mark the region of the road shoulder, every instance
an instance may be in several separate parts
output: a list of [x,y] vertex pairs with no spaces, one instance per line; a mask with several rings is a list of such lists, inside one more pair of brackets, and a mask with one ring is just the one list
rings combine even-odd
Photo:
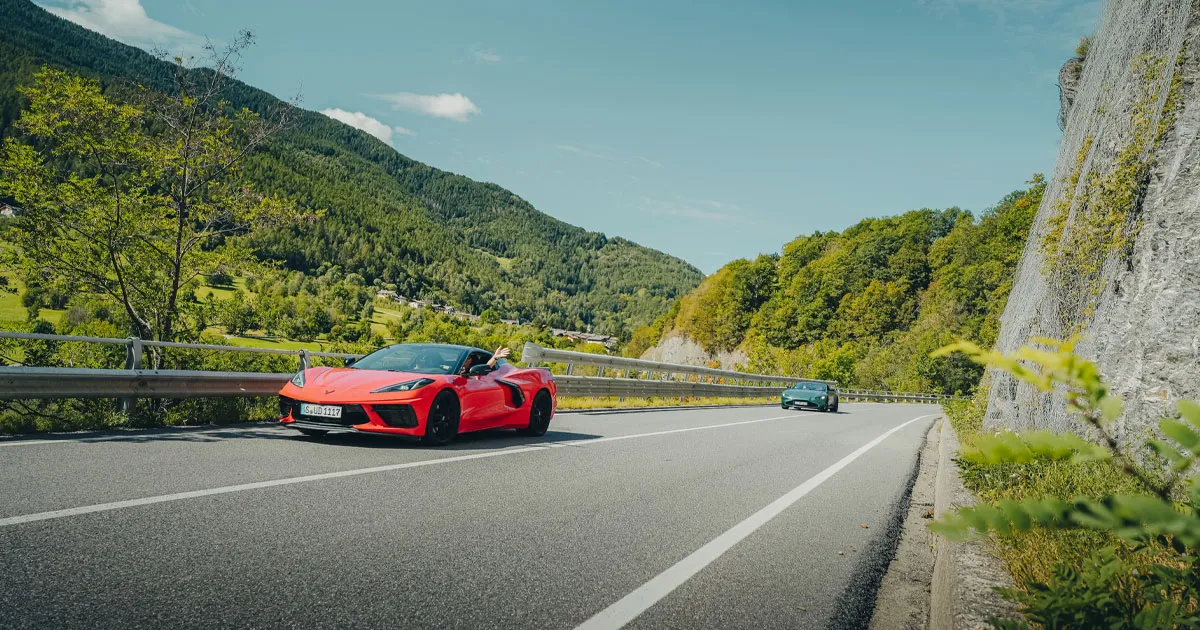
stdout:
[[870,628],[874,630],[969,629],[987,627],[987,619],[995,617],[1012,618],[1016,607],[997,595],[996,587],[1012,586],[1012,582],[1001,561],[992,554],[986,541],[953,542],[934,535],[927,526],[930,521],[958,507],[972,505],[975,501],[963,485],[954,458],[958,451],[958,440],[948,422],[942,417],[931,428],[921,452],[918,472],[897,551],[880,587]]

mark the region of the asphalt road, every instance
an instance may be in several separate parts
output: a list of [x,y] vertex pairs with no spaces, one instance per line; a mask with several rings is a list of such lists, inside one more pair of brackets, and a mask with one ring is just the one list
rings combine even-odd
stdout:
[[0,627],[537,628],[819,628],[865,626],[875,587],[888,558],[892,527],[915,469],[917,451],[938,408],[918,405],[844,404],[837,415],[765,407],[558,415],[544,439],[501,433],[468,436],[441,450],[357,435],[310,440],[270,426],[112,433],[69,439],[0,440]]

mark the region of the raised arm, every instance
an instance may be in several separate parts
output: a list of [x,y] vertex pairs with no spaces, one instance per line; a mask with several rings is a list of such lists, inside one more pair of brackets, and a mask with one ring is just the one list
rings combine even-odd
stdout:
[[506,347],[499,347],[494,353],[487,363],[490,367],[495,368],[499,360],[508,357],[510,354],[510,349]]

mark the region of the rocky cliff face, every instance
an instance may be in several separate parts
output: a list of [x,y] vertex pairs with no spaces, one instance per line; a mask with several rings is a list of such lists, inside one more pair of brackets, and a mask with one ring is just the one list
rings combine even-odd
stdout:
[[644,352],[640,358],[649,360],[697,366],[707,366],[715,361],[722,369],[738,369],[749,361],[747,355],[739,350],[712,355],[697,343],[686,336],[676,335],[669,335],[658,344]]
[[[1010,352],[1036,336],[1061,338],[1080,333],[1079,354],[1094,360],[1126,404],[1125,425],[1116,428],[1126,439],[1142,436],[1145,428],[1172,409],[1177,399],[1200,397],[1200,40],[1200,0],[1110,0],[1065,111],[1065,127],[1056,167],[1033,228],[1002,323],[998,349]],[[1042,395],[1002,374],[993,380],[985,426],[1065,430],[1070,422],[1060,398]]]

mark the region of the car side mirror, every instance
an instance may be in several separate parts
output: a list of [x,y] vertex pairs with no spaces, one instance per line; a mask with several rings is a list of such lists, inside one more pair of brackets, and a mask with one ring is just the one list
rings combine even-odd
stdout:
[[468,376],[481,376],[486,375],[494,371],[494,368],[486,364],[479,364],[471,367],[468,372]]
[[353,365],[357,361],[357,357],[344,357],[344,366],[349,367]]

